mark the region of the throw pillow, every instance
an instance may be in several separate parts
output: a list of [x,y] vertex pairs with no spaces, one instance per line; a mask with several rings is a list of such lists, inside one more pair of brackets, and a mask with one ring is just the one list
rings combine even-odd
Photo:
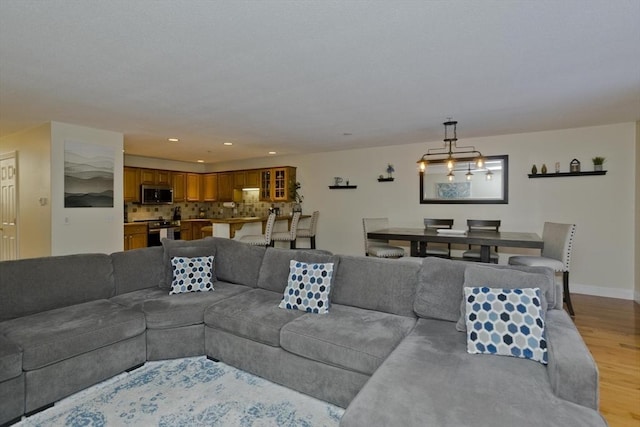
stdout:
[[330,304],[329,299],[334,263],[306,263],[291,259],[290,264],[288,284],[284,291],[283,298],[279,305],[279,308],[294,309],[311,313],[328,313]]
[[159,287],[163,289],[171,289],[173,270],[171,263],[171,258],[175,256],[184,256],[188,257],[205,256],[217,256],[216,252],[217,244],[216,238],[210,237],[193,241],[162,239],[163,252],[163,262],[165,270],[159,283]]
[[171,257],[171,262],[173,269],[173,278],[171,288],[170,295],[188,292],[209,291],[214,290],[212,276],[214,256],[191,258],[190,257]]
[[464,291],[466,303],[467,351],[472,354],[494,354],[535,360],[543,364],[547,364],[547,347],[544,330],[544,321],[541,305],[540,290],[529,288],[505,289],[482,287],[465,287]]
[[[553,275],[547,275],[539,273],[532,273],[520,271],[508,268],[498,268],[487,266],[480,266],[472,265],[465,268],[464,279],[464,287],[474,287],[507,288],[511,289],[518,288],[537,288],[541,289],[540,296],[543,315],[546,313],[547,305],[546,292],[555,292],[555,287]],[[463,298],[460,305],[460,315],[456,325],[456,329],[461,332],[466,332],[466,326],[465,322],[466,314],[466,298]]]

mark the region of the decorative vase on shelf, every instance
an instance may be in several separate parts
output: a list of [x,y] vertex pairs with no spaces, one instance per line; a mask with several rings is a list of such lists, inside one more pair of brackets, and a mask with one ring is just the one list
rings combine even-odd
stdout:
[[537,173],[537,166],[534,164],[531,169],[531,174],[536,175]]
[[541,172],[542,174],[546,174],[547,173],[547,169],[546,164],[543,164],[541,168]]

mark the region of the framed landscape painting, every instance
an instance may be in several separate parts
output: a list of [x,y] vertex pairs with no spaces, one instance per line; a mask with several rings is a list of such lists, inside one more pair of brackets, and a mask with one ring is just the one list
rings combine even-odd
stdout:
[[112,147],[67,141],[65,141],[64,166],[64,208],[87,207],[114,207],[114,151]]

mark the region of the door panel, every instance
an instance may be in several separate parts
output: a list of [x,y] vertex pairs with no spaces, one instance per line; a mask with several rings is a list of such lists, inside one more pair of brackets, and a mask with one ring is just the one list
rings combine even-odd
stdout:
[[15,152],[10,154],[0,155],[0,261],[9,260],[18,259],[17,240],[17,170]]

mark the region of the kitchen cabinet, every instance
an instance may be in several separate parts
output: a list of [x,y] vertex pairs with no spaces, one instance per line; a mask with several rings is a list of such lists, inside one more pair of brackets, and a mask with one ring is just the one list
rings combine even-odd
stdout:
[[202,194],[203,196],[202,201],[219,201],[219,173],[211,173],[202,175],[203,190]]
[[250,170],[246,171],[246,175],[245,186],[247,188],[259,188],[260,186],[260,172],[262,171],[255,169],[257,170]]
[[295,167],[279,167],[277,168],[265,169],[261,171],[260,188],[260,200],[264,201],[279,202],[288,202],[293,201],[292,189],[295,189],[296,171]]
[[124,251],[129,250],[147,247],[148,241],[148,234],[147,223],[143,224],[125,224],[124,229]]
[[171,185],[171,172],[166,170],[160,170],[143,168],[139,168],[140,172],[140,184],[147,185]]
[[234,171],[233,174],[233,179],[232,188],[235,189],[241,189],[246,187],[246,181],[247,171]]
[[200,174],[194,173],[186,173],[186,200],[193,202],[202,201],[201,187],[202,177]]
[[182,172],[172,172],[171,177],[173,192],[174,203],[180,202],[184,202],[186,199],[186,173]]
[[125,203],[127,202],[140,203],[140,170],[137,168],[128,167],[124,167],[123,172],[123,198]]
[[212,224],[208,221],[194,221],[190,223],[192,224],[191,231],[191,236],[192,240],[202,239],[202,229],[203,227],[211,225]]
[[181,240],[192,240],[192,223],[190,222],[183,221],[181,222],[180,231],[180,236]]
[[234,177],[232,172],[224,172],[222,173],[218,173],[218,201],[228,202],[233,200]]

